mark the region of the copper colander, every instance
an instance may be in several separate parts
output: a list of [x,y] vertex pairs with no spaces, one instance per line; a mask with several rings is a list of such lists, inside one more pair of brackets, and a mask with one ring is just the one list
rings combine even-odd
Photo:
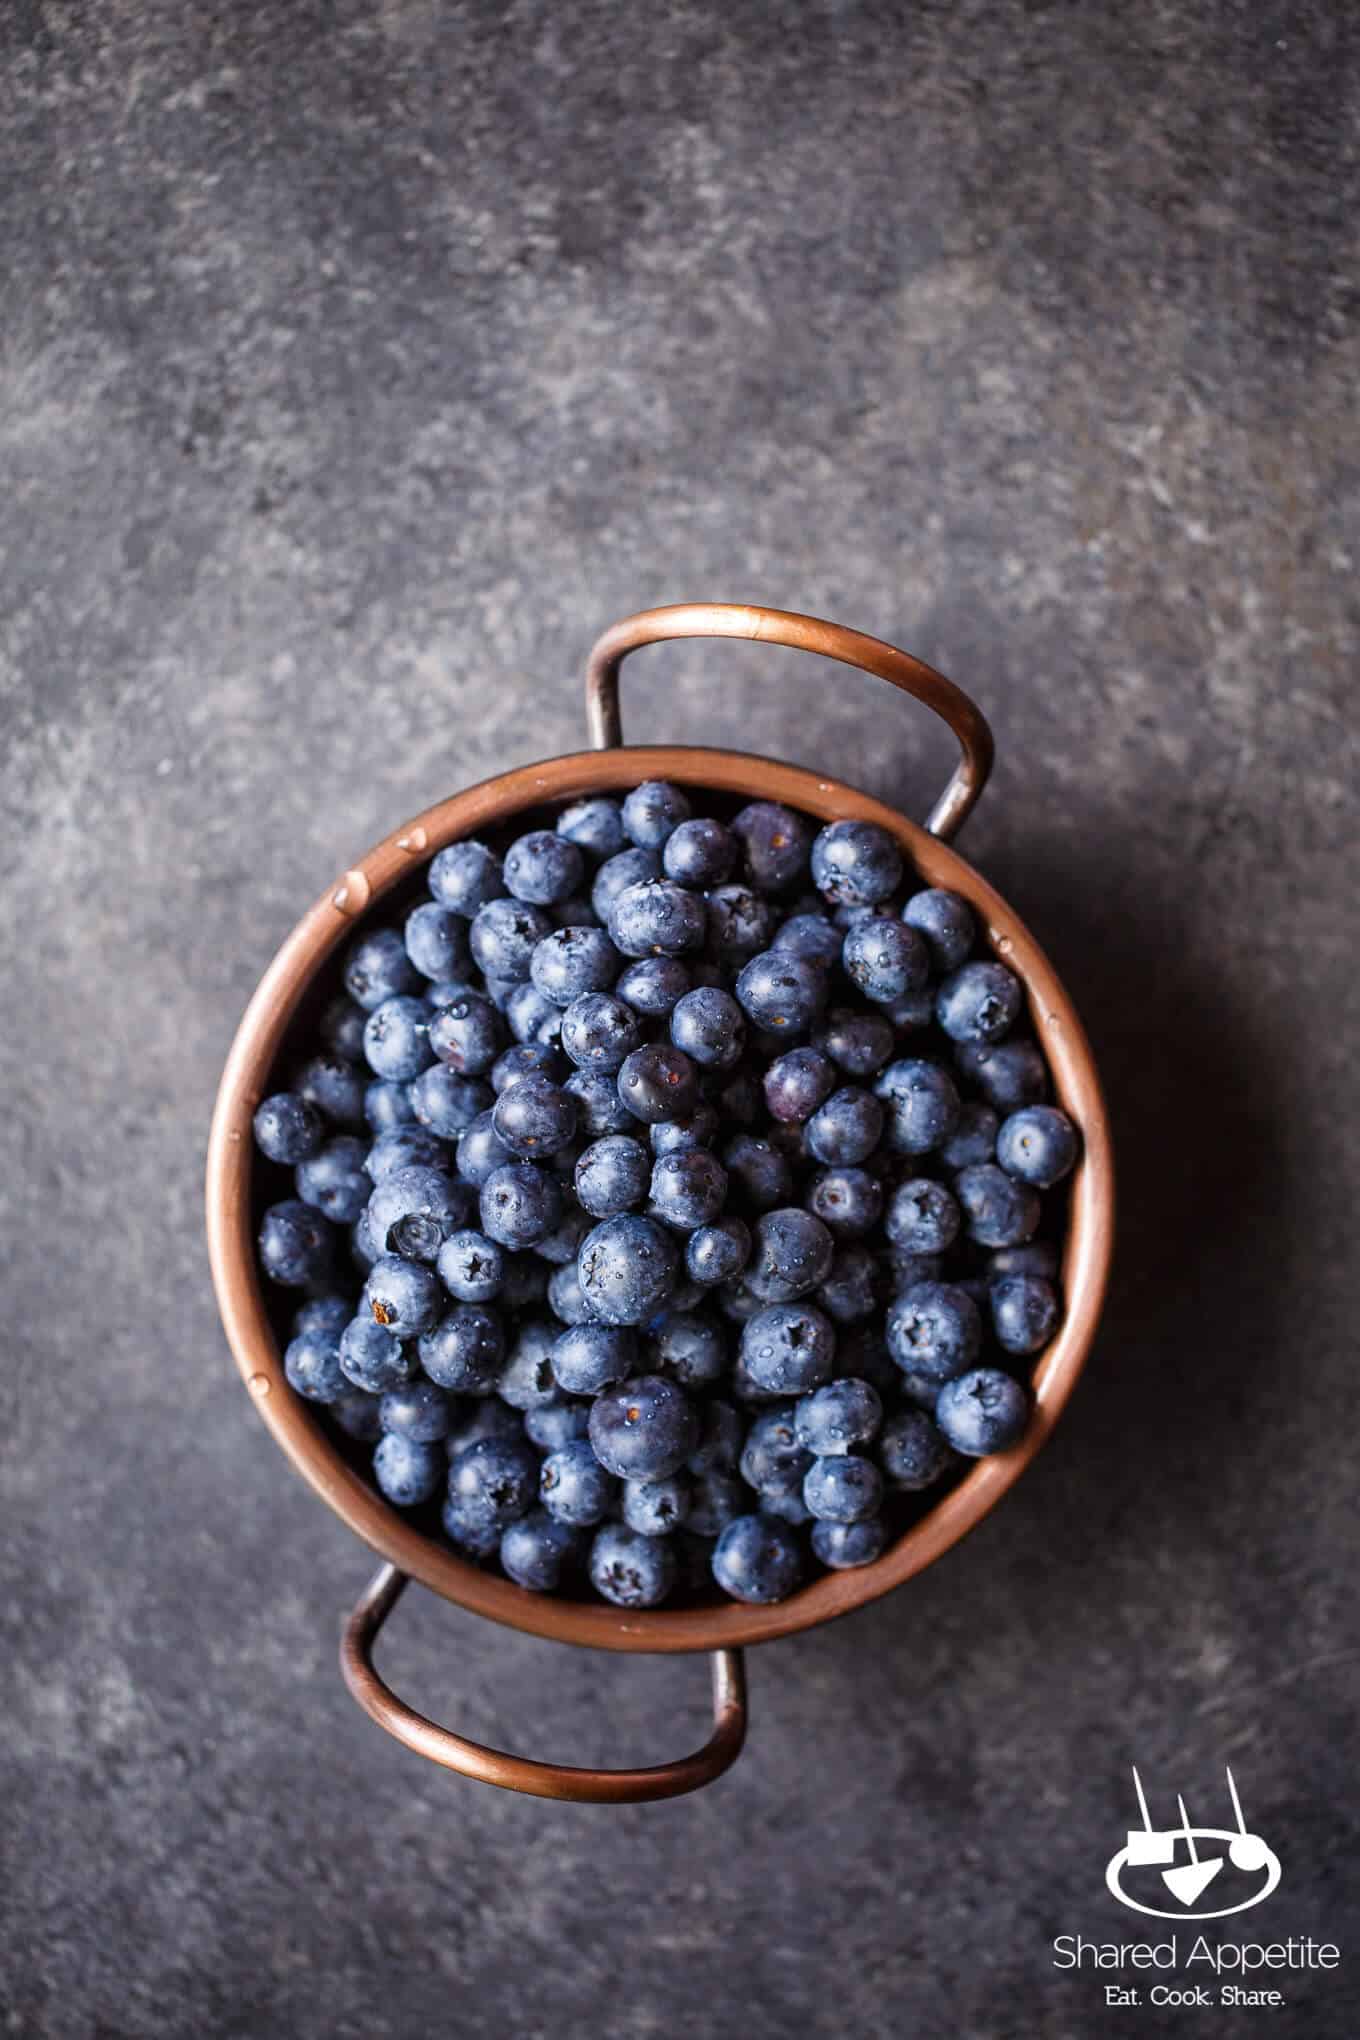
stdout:
[[[745,1739],[746,1701],[741,1649],[816,1626],[889,1593],[941,1556],[992,1509],[1037,1455],[1058,1419],[1089,1353],[1102,1304],[1112,1247],[1114,1184],[1107,1117],[1092,1053],[1068,995],[1028,928],[985,880],[948,845],[983,790],[993,756],[990,730],[974,703],[939,672],[876,638],[796,613],[733,605],[675,605],[630,616],[602,635],[590,657],[585,691],[592,749],[509,771],[450,797],[393,831],[326,889],[285,941],[253,995],[226,1061],[211,1129],[206,1188],[207,1229],[216,1295],[231,1350],[259,1413],[300,1474],[384,1561],[346,1624],[340,1660],[351,1694],[387,1731],[435,1762],[473,1778],[549,1798],[615,1802],[670,1797],[712,1781],[733,1762]],[[265,1195],[250,1126],[258,1101],[283,1084],[356,927],[399,889],[413,890],[429,857],[455,839],[493,832],[586,794],[616,792],[655,777],[728,801],[779,800],[822,822],[854,816],[889,829],[923,882],[956,890],[971,901],[993,949],[1020,976],[1060,1103],[1081,1129],[1084,1151],[1070,1188],[1063,1271],[1066,1316],[1033,1372],[1034,1414],[1023,1440],[1010,1451],[980,1461],[866,1568],[819,1575],[781,1604],[757,1608],[725,1600],[634,1613],[594,1601],[535,1595],[457,1555],[387,1503],[283,1375],[279,1298],[266,1296],[256,1265],[255,1238]],[[385,1684],[371,1661],[376,1634],[410,1578],[471,1611],[547,1639],[620,1651],[713,1653],[714,1734],[702,1749],[677,1761],[635,1770],[598,1770],[543,1763],[479,1745],[419,1715]],[[677,746],[624,747],[619,714],[619,666],[630,652],[655,640],[729,636],[792,646],[861,668],[923,702],[948,723],[960,745],[960,763],[923,829],[864,792],[806,769],[735,751]]]

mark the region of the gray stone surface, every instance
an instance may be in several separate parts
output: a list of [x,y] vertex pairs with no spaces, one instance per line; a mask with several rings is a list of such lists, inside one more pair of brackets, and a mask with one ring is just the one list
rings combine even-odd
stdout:
[[[1346,1937],[1356,1918],[1355,1097],[1356,15],[1332,5],[599,6],[13,0],[0,19],[5,281],[0,416],[6,1084],[4,1206],[3,1997],[10,2032],[38,2036],[772,2035],[1085,2036],[1111,2030],[1099,1978],[1052,1971],[1052,1936],[1137,1937],[1102,1885],[1129,1813],[1128,1763],[1210,1819],[1226,1759],[1286,1865],[1280,1896],[1242,1923],[1245,1938]],[[1112,1095],[1124,1192],[1117,1283],[1089,1378],[1045,1459],[970,1543],[884,1606],[756,1656],[750,1752],[710,1793],[656,1809],[560,1809],[447,1780],[388,1742],[349,1705],[333,1667],[337,1620],[369,1562],[275,1452],[236,1381],[209,1296],[199,1209],[204,1138],[219,1066],[252,983],[299,911],[363,844],[460,783],[581,742],[579,667],[596,628],[642,603],[699,596],[765,600],[829,614],[907,643],[961,678],[995,720],[1001,764],[965,847],[1041,931],[1089,1023]],[[568,1760],[658,1759],[698,1736],[705,1709],[700,1666],[570,1654],[412,1596],[386,1657],[410,1693],[473,1734]],[[868,683],[752,649],[655,653],[628,672],[628,729],[812,758],[919,813],[947,765],[948,743]],[[1272,2030],[1341,2039],[1360,2028],[1360,1952],[1329,1978],[1287,1976]],[[1214,2011],[1195,2031],[1255,2034],[1260,2013]],[[1128,2031],[1186,2030],[1145,2008]]]

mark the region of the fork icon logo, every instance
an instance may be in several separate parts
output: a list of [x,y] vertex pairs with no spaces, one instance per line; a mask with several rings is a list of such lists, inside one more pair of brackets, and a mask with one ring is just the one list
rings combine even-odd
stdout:
[[[1248,1830],[1231,1768],[1225,1773],[1236,1826],[1232,1828],[1193,1827],[1182,1796],[1176,1796],[1180,1824],[1167,1829],[1154,1828],[1140,1776],[1135,1766],[1133,1776],[1142,1826],[1128,1831],[1126,1845],[1111,1858],[1106,1871],[1107,1888],[1122,1905],[1159,1919],[1194,1920],[1220,1918],[1255,1907],[1278,1887],[1281,1875],[1280,1860],[1261,1836]],[[1201,1908],[1200,1903],[1213,1886],[1215,1899],[1233,1896],[1233,1902]],[[1219,1887],[1219,1876],[1229,1869],[1239,1874]],[[1254,1888],[1241,1896],[1244,1878],[1252,1880]],[[1165,1904],[1168,1894],[1175,1906]]]

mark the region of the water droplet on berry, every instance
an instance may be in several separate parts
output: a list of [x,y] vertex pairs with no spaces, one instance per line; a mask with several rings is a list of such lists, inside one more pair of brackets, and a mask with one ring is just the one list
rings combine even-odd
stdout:
[[356,869],[346,872],[331,897],[331,903],[340,912],[347,915],[359,914],[368,905],[371,889],[368,878],[364,872]]
[[271,1391],[271,1382],[268,1376],[262,1373],[256,1373],[249,1377],[248,1385],[252,1395],[261,1400],[267,1398]]

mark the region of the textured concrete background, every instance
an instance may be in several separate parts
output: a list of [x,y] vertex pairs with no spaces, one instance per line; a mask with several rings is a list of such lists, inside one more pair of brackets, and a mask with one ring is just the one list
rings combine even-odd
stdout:
[[[1083,2036],[1109,2030],[1098,1979],[1053,1973],[1051,1936],[1132,1937],[1102,1875],[1129,1817],[1128,1765],[1213,1820],[1226,1759],[1286,1868],[1279,1898],[1241,1923],[1247,1937],[1346,1936],[1357,1915],[1355,1303],[1355,831],[1357,15],[1332,5],[601,6],[12,0],[0,16],[5,278],[0,416],[6,1086],[0,1232],[9,1331],[3,1389],[3,1995],[9,2031],[26,2036],[794,2035]],[[750,1753],[715,1790],[659,1809],[559,1809],[447,1780],[386,1741],[344,1698],[333,1663],[337,1620],[370,1562],[273,1449],[236,1382],[209,1296],[199,1210],[204,1138],[219,1065],[253,981],[298,912],[360,847],[460,783],[581,742],[579,669],[596,628],[639,604],[697,595],[806,607],[899,639],[960,677],[994,718],[1001,765],[965,845],[1050,945],[1090,1025],[1115,1107],[1124,1197],[1117,1285],[1087,1385],[1035,1474],[968,1544],[889,1603],[755,1658]],[[401,1609],[386,1661],[412,1695],[473,1734],[571,1761],[656,1760],[697,1738],[706,1706],[700,1667],[575,1654],[492,1629],[417,1594]],[[628,728],[812,758],[921,812],[946,769],[949,744],[870,683],[764,651],[657,653],[629,669]],[[1329,1979],[1287,1978],[1279,2030],[1339,2039],[1360,2030],[1360,1949]],[[1212,2012],[1193,2031],[1256,2034],[1261,2014]],[[1144,2009],[1130,2033],[1191,2030]]]

